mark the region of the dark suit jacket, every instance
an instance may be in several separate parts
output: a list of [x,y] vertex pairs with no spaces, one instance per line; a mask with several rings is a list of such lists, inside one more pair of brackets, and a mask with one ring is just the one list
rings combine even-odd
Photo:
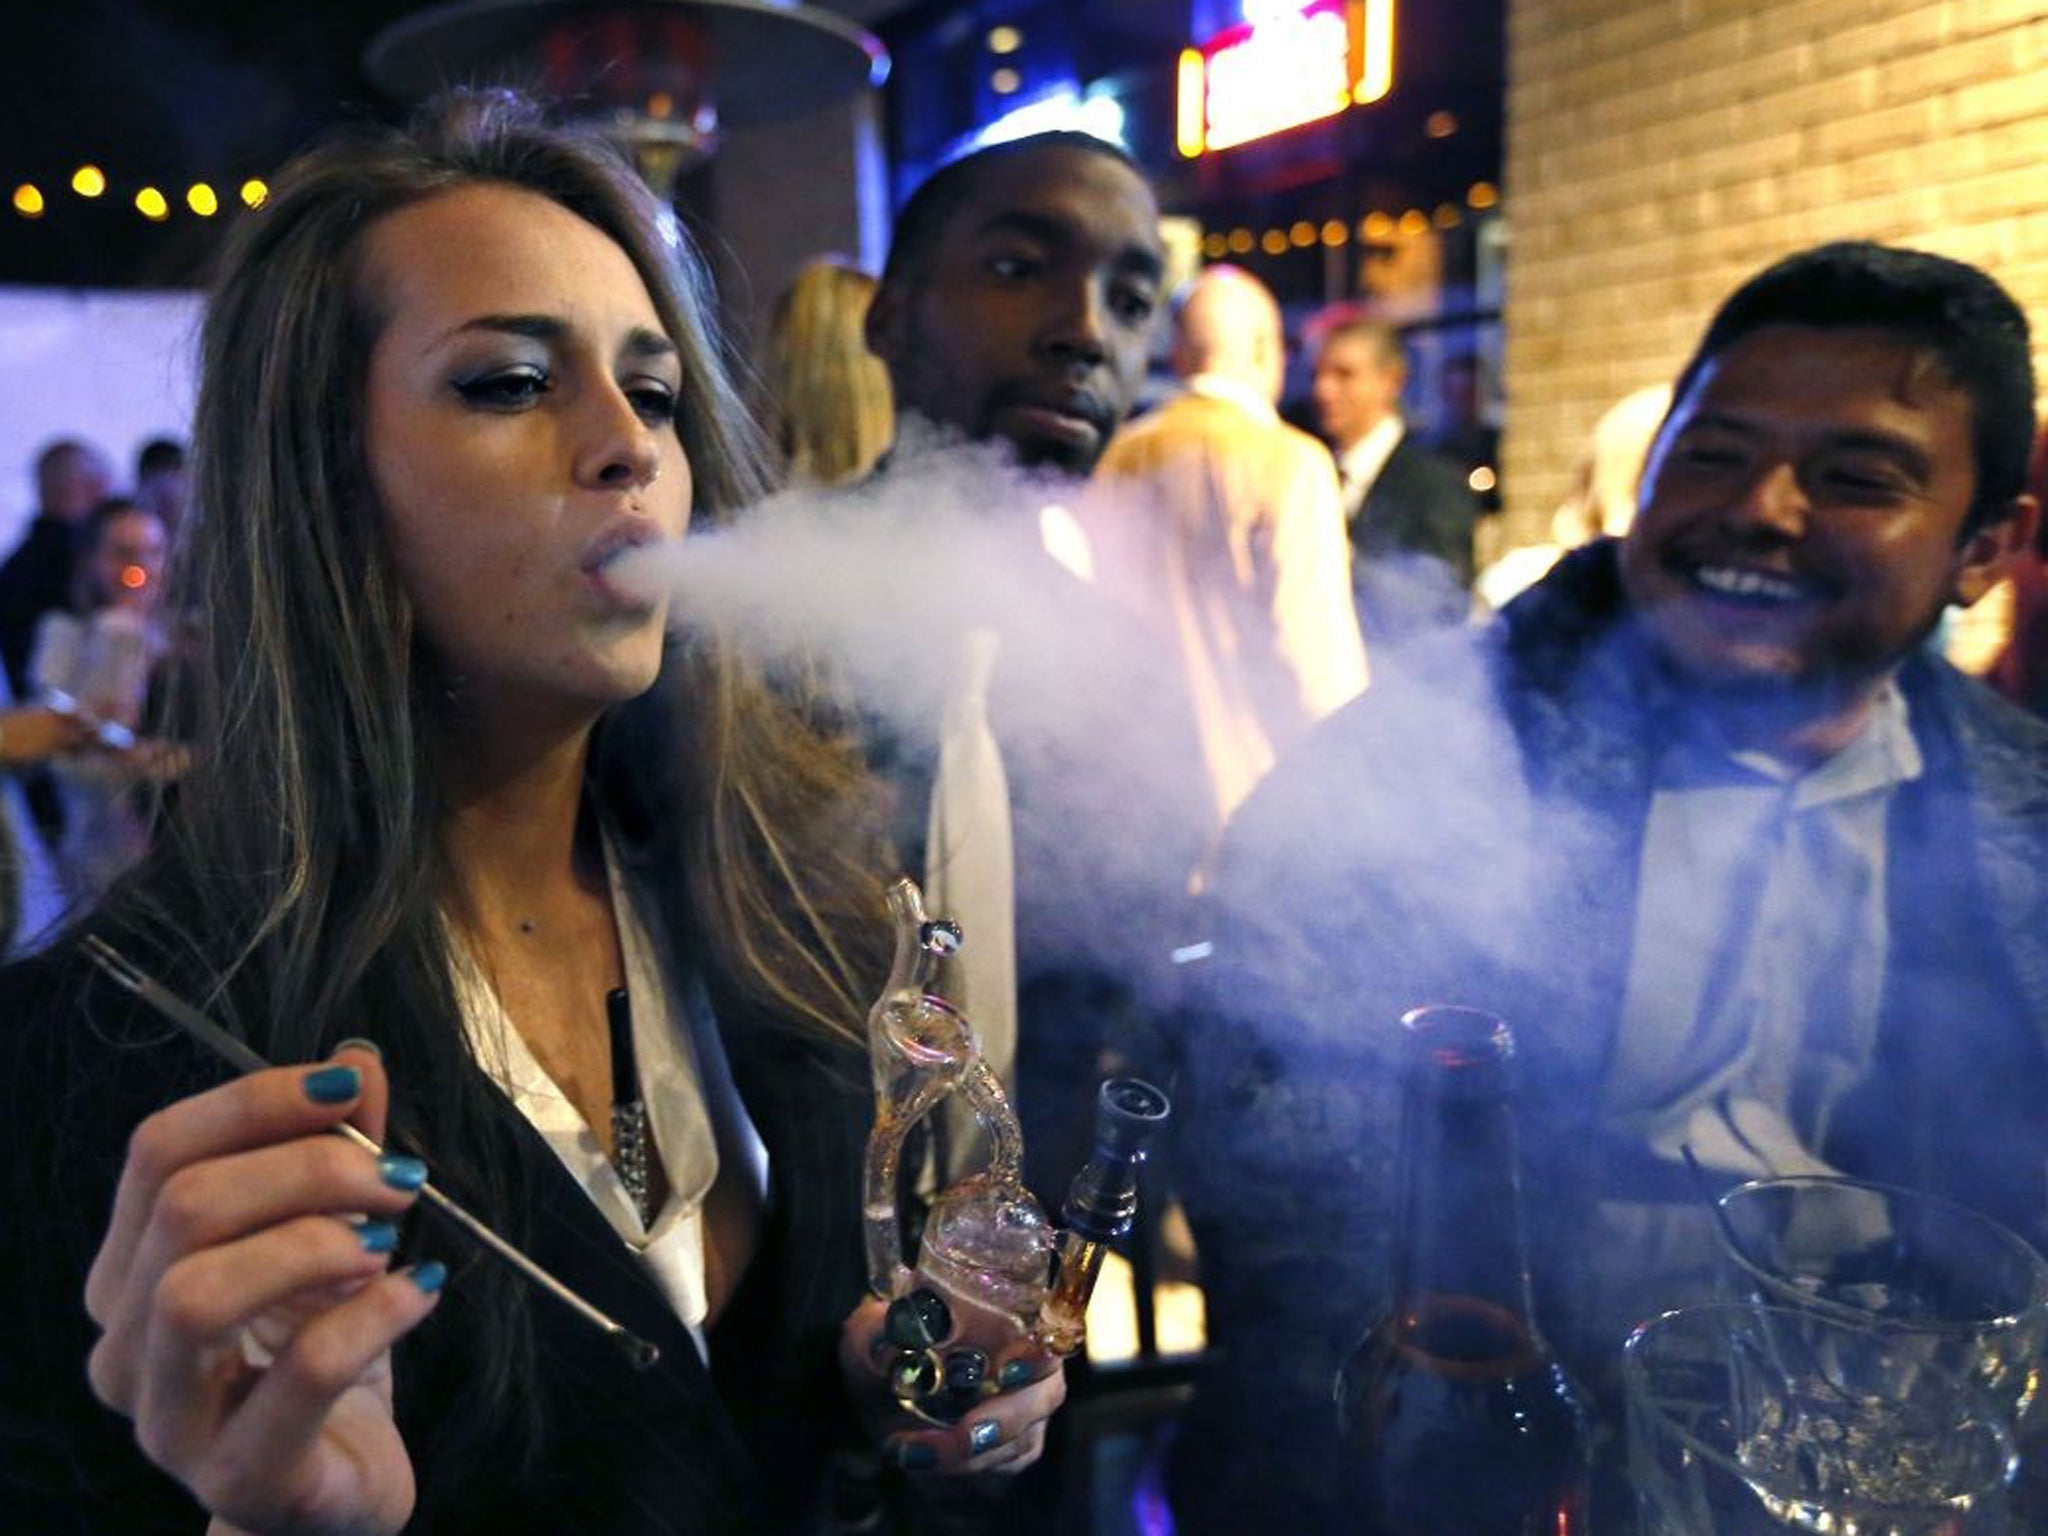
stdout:
[[1405,432],[1359,504],[1345,508],[1354,551],[1354,580],[1361,626],[1369,642],[1399,642],[1431,629],[1463,622],[1470,607],[1469,590],[1474,577],[1473,531],[1480,505],[1456,469]]
[[39,515],[30,523],[28,531],[0,569],[0,658],[16,698],[29,697],[28,675],[38,623],[44,613],[67,603],[71,589],[76,533],[75,527],[49,515]]
[[[817,1529],[828,1454],[853,1432],[834,1357],[839,1324],[863,1294],[859,1191],[860,1150],[871,1108],[859,1057],[829,1062],[790,1038],[727,1015],[722,1027],[737,1086],[770,1154],[771,1186],[763,1246],[714,1334],[708,1370],[673,1311],[552,1153],[510,1105],[477,1132],[511,1162],[534,1258],[662,1351],[657,1367],[637,1374],[607,1340],[551,1300],[531,1300],[544,1435],[537,1452],[521,1451],[519,1434],[478,1414],[473,1361],[450,1350],[443,1321],[463,1305],[474,1246],[434,1220],[412,1222],[405,1247],[450,1263],[449,1291],[434,1316],[396,1349],[397,1413],[420,1479],[412,1532],[549,1536],[574,1530],[638,1536]],[[90,1397],[84,1367],[95,1332],[82,1307],[84,1275],[103,1232],[129,1131],[147,1112],[226,1075],[217,1064],[62,954],[0,970],[0,1168],[11,1216],[0,1298],[12,1320],[0,1382],[0,1493],[9,1529],[50,1533],[202,1532],[206,1517],[184,1490],[141,1458],[129,1425]]]

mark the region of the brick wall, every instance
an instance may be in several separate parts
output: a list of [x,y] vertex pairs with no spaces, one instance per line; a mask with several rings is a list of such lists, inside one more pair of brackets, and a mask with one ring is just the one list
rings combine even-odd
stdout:
[[2035,327],[2037,373],[2048,364],[2048,14],[2040,0],[1510,0],[1508,135],[1505,198],[1510,220],[1505,372],[1509,397],[1503,480],[1510,542],[1541,539],[1588,428],[1611,400],[1676,372],[1718,300],[1756,268],[1787,252],[1831,238],[1868,238],[1938,251],[1986,267],[2014,293]]

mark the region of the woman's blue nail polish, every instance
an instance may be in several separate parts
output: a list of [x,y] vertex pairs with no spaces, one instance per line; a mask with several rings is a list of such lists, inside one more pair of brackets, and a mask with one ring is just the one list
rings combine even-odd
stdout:
[[441,1289],[447,1279],[447,1269],[441,1261],[427,1260],[416,1266],[409,1274],[413,1282],[422,1292],[432,1293]]
[[1031,1379],[1031,1366],[1025,1361],[1018,1358],[1007,1362],[1001,1367],[998,1378],[1000,1387],[1004,1390],[1011,1390],[1027,1384]]
[[1002,1442],[1002,1431],[999,1423],[991,1418],[976,1423],[969,1428],[968,1439],[970,1455],[978,1456],[996,1448]]
[[371,1220],[356,1224],[356,1232],[365,1250],[372,1253],[389,1253],[395,1250],[398,1240],[398,1230],[395,1224],[387,1221]]
[[938,1454],[935,1448],[927,1443],[919,1441],[898,1441],[891,1444],[890,1453],[898,1466],[907,1471],[917,1471],[930,1470],[938,1464]]
[[377,1158],[377,1167],[380,1178],[390,1187],[407,1192],[417,1191],[426,1183],[428,1174],[427,1166],[419,1159],[401,1154],[385,1153]]
[[361,1092],[361,1074],[355,1067],[342,1065],[322,1067],[303,1078],[302,1088],[307,1097],[315,1103],[332,1105],[348,1102],[356,1098]]

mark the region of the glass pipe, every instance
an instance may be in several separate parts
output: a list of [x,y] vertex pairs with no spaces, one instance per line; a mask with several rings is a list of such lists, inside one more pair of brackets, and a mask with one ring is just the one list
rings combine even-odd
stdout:
[[[967,1018],[930,990],[939,962],[957,952],[965,940],[956,922],[928,918],[918,886],[906,878],[891,885],[887,901],[895,932],[894,962],[885,990],[869,1014],[869,1041],[877,1114],[866,1148],[864,1210],[869,1283],[876,1296],[903,1295],[912,1276],[903,1261],[897,1198],[902,1149],[913,1127],[953,1094],[962,1096],[986,1135],[991,1151],[988,1167],[940,1197],[928,1217],[927,1230],[950,1211],[957,1227],[970,1200],[950,1200],[953,1193],[1022,1196],[1042,1228],[1046,1221],[1021,1184],[1022,1131],[1002,1087],[982,1057]],[[1020,1211],[1013,1219],[1020,1228],[1031,1225]]]
[[[888,901],[897,941],[891,975],[868,1020],[877,1110],[865,1161],[864,1215],[870,1286],[891,1303],[885,1332],[898,1351],[888,1368],[892,1389],[903,1408],[933,1423],[952,1423],[997,1386],[987,1372],[992,1353],[1029,1332],[1056,1353],[1070,1353],[1082,1343],[1085,1308],[1108,1244],[1129,1229],[1145,1142],[1169,1112],[1165,1094],[1133,1079],[1104,1084],[1094,1149],[1063,1207],[1068,1229],[1057,1233],[1021,1181],[1022,1131],[1000,1083],[982,1058],[968,1019],[930,991],[937,965],[965,942],[957,924],[927,917],[917,885],[905,879],[891,886]],[[966,1102],[991,1147],[988,1165],[941,1191],[927,1214],[915,1270],[905,1264],[897,1198],[903,1147],[913,1126],[957,1093]]]

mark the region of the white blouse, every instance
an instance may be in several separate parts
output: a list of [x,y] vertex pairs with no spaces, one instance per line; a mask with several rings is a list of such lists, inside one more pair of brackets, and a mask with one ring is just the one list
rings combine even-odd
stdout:
[[486,976],[458,937],[456,986],[473,1055],[548,1145],[660,1289],[707,1359],[704,1201],[718,1175],[721,1155],[741,1160],[758,1200],[766,1197],[768,1155],[734,1087],[704,988],[693,974],[682,987],[672,987],[607,836],[604,855],[630,1003],[636,1071],[668,1187],[664,1204],[650,1225],[643,1225],[631,1196],[589,1125],[531,1052]]

